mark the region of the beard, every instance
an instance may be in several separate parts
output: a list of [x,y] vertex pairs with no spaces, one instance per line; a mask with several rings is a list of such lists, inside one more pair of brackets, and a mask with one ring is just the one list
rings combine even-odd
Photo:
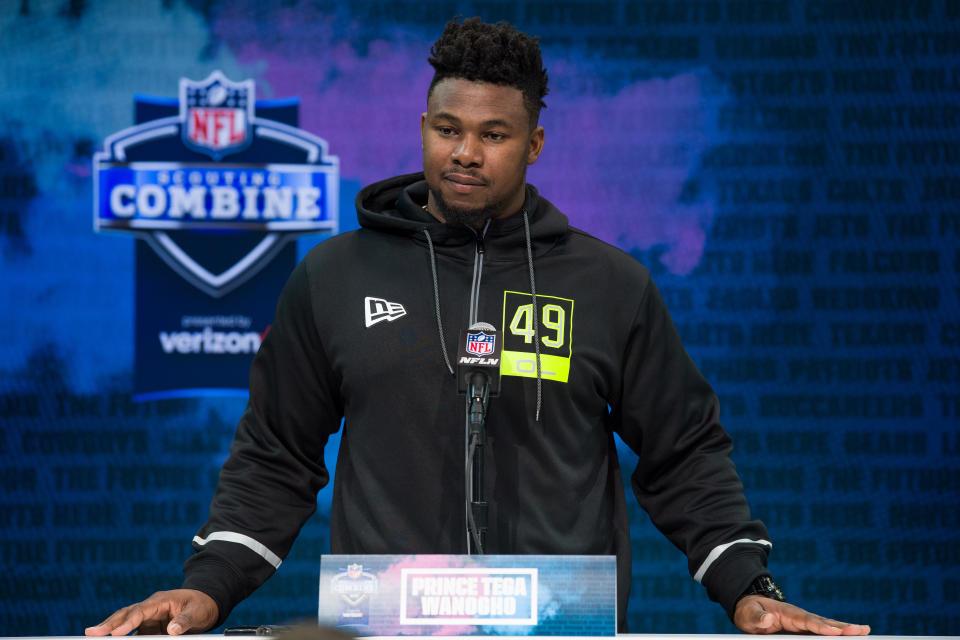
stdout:
[[489,203],[477,208],[468,208],[456,206],[445,201],[440,191],[429,188],[433,201],[444,221],[448,224],[462,224],[477,228],[483,225],[486,220],[496,217],[501,213],[502,203]]
[[[495,201],[491,201],[474,208],[461,207],[450,203],[445,200],[440,189],[431,186],[428,179],[428,190],[439,213],[447,224],[463,224],[475,228],[480,228],[487,220],[516,213],[508,210],[512,198],[511,194],[504,194],[502,198]],[[526,167],[522,171],[522,177],[519,188],[524,190],[525,196],[526,182]],[[516,210],[523,206],[524,199]]]

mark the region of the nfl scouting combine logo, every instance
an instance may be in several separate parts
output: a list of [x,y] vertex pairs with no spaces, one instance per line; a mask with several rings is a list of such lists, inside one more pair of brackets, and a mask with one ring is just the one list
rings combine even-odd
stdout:
[[331,591],[339,596],[341,602],[339,620],[339,625],[369,625],[370,596],[378,592],[378,580],[376,574],[365,570],[360,563],[350,563],[346,570],[338,573],[331,581]]
[[[180,79],[177,115],[151,119],[107,137],[103,150],[94,156],[94,226],[96,230],[137,233],[180,276],[213,298],[222,297],[254,275],[296,234],[322,231],[335,232],[338,208],[339,160],[328,154],[327,142],[301,129],[257,115],[254,81],[231,82],[218,70],[202,81]],[[206,262],[203,258],[213,244],[219,245],[245,231],[246,240],[229,249],[233,255]],[[197,243],[197,234],[202,234],[204,241]]]
[[94,158],[94,230],[131,234],[142,242],[134,242],[135,265],[134,310],[134,398],[139,399],[209,395],[246,395],[249,365],[271,323],[276,299],[297,260],[296,244],[289,242],[299,234],[337,231],[339,175],[338,158],[329,154],[325,140],[299,128],[299,100],[295,98],[256,100],[254,80],[232,81],[216,70],[203,80],[181,79],[176,97],[133,95],[134,125],[110,135]]

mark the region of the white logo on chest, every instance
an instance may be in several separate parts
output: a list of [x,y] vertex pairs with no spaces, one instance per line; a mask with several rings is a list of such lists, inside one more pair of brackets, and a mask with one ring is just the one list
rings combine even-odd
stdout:
[[364,309],[365,325],[368,328],[380,322],[385,321],[391,322],[407,314],[402,304],[368,296],[365,299]]

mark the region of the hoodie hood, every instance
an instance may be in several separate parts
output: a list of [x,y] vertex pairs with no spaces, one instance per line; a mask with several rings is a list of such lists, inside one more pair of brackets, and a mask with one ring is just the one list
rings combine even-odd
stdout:
[[[455,254],[465,250],[472,252],[476,237],[475,230],[463,224],[448,224],[440,222],[422,208],[427,202],[428,190],[422,172],[399,176],[369,185],[360,191],[356,200],[358,219],[362,227],[409,237],[425,244],[424,230],[428,231],[437,252],[446,255]],[[527,184],[525,201],[521,210],[506,218],[490,220],[483,238],[489,250],[487,259],[494,262],[506,260],[527,260],[527,255],[523,213],[527,211],[533,258],[539,257],[557,245],[569,231],[568,218],[548,201],[540,196],[534,186]]]

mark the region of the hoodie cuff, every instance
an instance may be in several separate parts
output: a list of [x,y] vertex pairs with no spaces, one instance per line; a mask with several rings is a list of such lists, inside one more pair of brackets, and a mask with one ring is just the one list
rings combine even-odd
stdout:
[[766,566],[767,548],[757,545],[739,545],[730,549],[719,558],[703,577],[702,583],[707,590],[708,596],[723,607],[732,622],[734,617],[735,606],[740,596],[756,578],[771,575]]
[[182,584],[181,588],[201,591],[212,598],[218,607],[218,617],[213,629],[223,624],[232,610],[246,596],[245,580],[232,565],[215,557],[202,557],[198,554],[188,559],[184,566],[185,579]]

